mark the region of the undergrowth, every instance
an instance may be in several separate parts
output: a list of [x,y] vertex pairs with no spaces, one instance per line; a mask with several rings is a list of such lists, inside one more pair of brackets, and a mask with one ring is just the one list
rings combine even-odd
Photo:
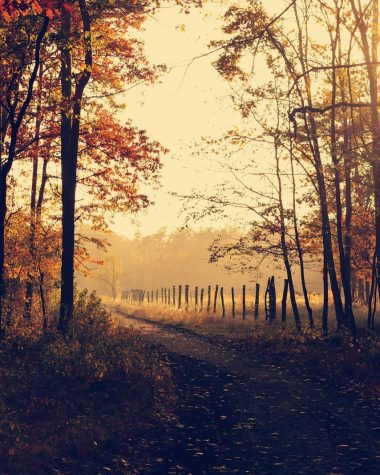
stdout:
[[30,325],[16,324],[9,329],[0,351],[0,474],[43,473],[97,473],[101,470],[127,473],[128,462],[125,457],[138,434],[159,424],[160,417],[169,412],[169,406],[173,399],[170,372],[167,365],[157,348],[143,341],[139,332],[118,326],[103,308],[99,299],[93,294],[83,292],[77,297],[73,325],[70,337],[65,339],[54,330],[54,315],[50,329],[45,333],[39,331],[29,332]]

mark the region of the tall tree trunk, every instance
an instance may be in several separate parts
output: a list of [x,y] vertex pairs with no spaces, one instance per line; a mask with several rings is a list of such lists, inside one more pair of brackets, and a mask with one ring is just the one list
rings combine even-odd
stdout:
[[72,319],[74,298],[74,262],[75,240],[75,202],[77,179],[77,167],[80,131],[83,92],[92,74],[92,52],[91,21],[85,0],[79,0],[80,9],[83,28],[83,41],[85,57],[84,66],[80,75],[76,77],[76,83],[73,95],[72,90],[72,79],[71,34],[71,14],[63,7],[61,17],[61,34],[62,38],[61,57],[61,86],[63,105],[61,112],[61,162],[62,184],[62,243],[60,315],[58,327],[63,334],[67,334]]
[[61,332],[65,334],[68,332],[68,326],[72,315],[74,294],[74,223],[76,172],[73,168],[73,159],[71,155],[72,125],[72,112],[70,103],[72,96],[72,62],[70,40],[71,42],[71,28],[72,22],[71,13],[63,7],[61,13],[61,39],[62,43],[61,52],[61,90],[62,96],[61,125],[61,160],[62,200],[62,250],[61,273],[61,290],[60,317],[58,327]]

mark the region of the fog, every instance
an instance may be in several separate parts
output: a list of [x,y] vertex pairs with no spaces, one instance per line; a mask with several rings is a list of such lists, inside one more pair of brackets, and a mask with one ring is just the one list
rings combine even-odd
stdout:
[[[80,288],[95,290],[99,295],[120,297],[121,291],[135,289],[154,290],[163,287],[170,287],[178,284],[203,287],[217,284],[226,288],[234,286],[238,288],[245,284],[249,293],[258,281],[263,287],[271,275],[275,275],[278,287],[282,289],[282,280],[285,276],[280,260],[277,264],[270,256],[262,262],[257,270],[241,272],[238,258],[232,261],[226,258],[216,263],[209,263],[210,254],[209,247],[220,235],[220,231],[209,229],[198,231],[187,229],[180,230],[170,233],[164,228],[154,234],[146,236],[137,236],[131,239],[112,233],[106,235],[98,234],[94,237],[108,240],[104,249],[99,249],[93,244],[86,246],[91,259],[86,265],[86,271],[78,273],[77,282]],[[316,265],[313,270],[307,272],[309,291],[321,292],[321,279],[320,266]],[[254,268],[262,259],[251,257],[250,263]],[[234,229],[223,233],[225,240],[234,235]],[[296,287],[300,290],[299,280],[296,274]],[[226,265],[234,268],[233,272],[226,269]],[[247,267],[247,258],[244,264],[241,268]],[[94,236],[87,229],[86,234]],[[297,275],[297,267],[293,270]]]

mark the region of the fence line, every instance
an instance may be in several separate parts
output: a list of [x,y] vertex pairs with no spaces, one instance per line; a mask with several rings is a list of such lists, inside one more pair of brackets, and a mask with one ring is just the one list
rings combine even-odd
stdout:
[[[211,310],[214,315],[220,311],[223,318],[227,316],[227,304],[230,304],[230,316],[234,319],[239,312],[244,320],[250,312],[257,320],[259,316],[260,300],[260,284],[257,282],[253,288],[252,294],[251,307],[247,306],[248,297],[246,284],[237,291],[236,287],[231,287],[231,301],[226,301],[225,288],[218,284],[214,286],[208,285],[207,289],[195,285],[193,293],[189,284],[182,285],[182,284],[156,289],[134,289],[122,292],[122,299],[135,304],[161,305],[165,308],[170,308],[178,310],[183,310],[182,303],[184,288],[184,309],[187,313],[192,307],[196,312],[207,312],[208,315]],[[276,310],[272,307],[276,305],[274,289],[274,276],[268,279],[268,285],[264,295],[266,318],[272,321],[276,316]],[[241,306],[238,308],[236,297],[239,293]],[[284,298],[286,303],[287,294],[282,300],[284,306]],[[207,303],[205,304],[206,291],[207,291]]]

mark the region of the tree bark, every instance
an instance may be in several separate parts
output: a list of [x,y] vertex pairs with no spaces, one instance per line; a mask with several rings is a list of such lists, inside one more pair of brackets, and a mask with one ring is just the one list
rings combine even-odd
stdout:
[[61,112],[61,162],[62,184],[62,243],[60,315],[58,329],[67,336],[73,313],[74,293],[74,264],[75,242],[75,203],[77,179],[77,166],[83,92],[91,76],[92,64],[91,20],[87,8],[86,0],[79,0],[83,29],[83,41],[85,53],[85,65],[76,83],[74,95],[72,85],[73,75],[72,71],[71,38],[71,28],[72,22],[71,13],[63,7],[61,13],[61,35],[62,39],[61,56],[61,88],[63,104]]

